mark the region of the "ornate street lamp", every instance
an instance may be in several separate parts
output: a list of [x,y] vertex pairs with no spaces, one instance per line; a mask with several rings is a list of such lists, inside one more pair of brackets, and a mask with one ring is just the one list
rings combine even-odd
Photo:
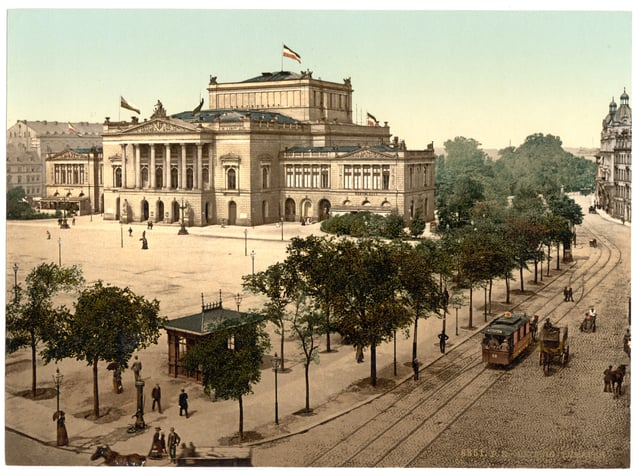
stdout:
[[188,203],[185,207],[184,202],[184,201],[185,200],[181,199],[181,206],[179,207],[182,213],[181,220],[181,226],[178,235],[187,235],[188,233],[187,229],[185,228],[184,217],[185,210],[188,206]]
[[237,293],[235,297],[235,301],[237,306],[238,313],[240,310],[240,306],[242,299],[242,295],[239,293]]
[[282,216],[280,217],[281,233],[281,241],[285,240],[284,239],[284,217]]
[[60,388],[63,378],[63,374],[60,373],[59,368],[56,368],[56,373],[52,376],[53,380],[56,390],[56,412],[59,412],[60,410],[59,398],[60,394]]
[[255,254],[256,256],[255,250],[253,250],[251,251],[252,267],[252,276],[254,273],[254,269],[255,269],[254,265],[255,261]]
[[275,377],[275,422],[278,426],[279,424],[278,413],[278,402],[277,379],[279,363],[280,360],[277,353],[276,352],[274,356],[272,359],[272,366],[274,371]]

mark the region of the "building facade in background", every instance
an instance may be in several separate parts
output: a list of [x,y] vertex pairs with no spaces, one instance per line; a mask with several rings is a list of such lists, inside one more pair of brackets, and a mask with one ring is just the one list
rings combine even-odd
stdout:
[[159,100],[150,119],[140,122],[136,116],[125,122],[113,122],[107,117],[103,127],[104,173],[104,218],[124,222],[143,222],[178,223],[183,219],[188,226],[203,226],[211,224],[255,225],[285,221],[321,221],[331,214],[368,210],[380,213],[397,213],[410,220],[419,210],[425,220],[432,220],[434,212],[435,157],[432,142],[422,150],[407,150],[403,141],[391,137],[388,124],[357,125],[352,120],[352,87],[349,77],[340,83],[314,79],[310,71],[298,73],[279,71],[232,83],[218,83],[216,77],[210,77],[208,88],[209,108],[202,110],[202,103],[195,110],[168,115]]
[[6,180],[7,190],[20,186],[24,189],[27,197],[34,202],[47,197],[46,186],[48,182],[45,163],[47,157],[66,150],[89,149],[102,146],[102,124],[84,122],[73,124],[56,121],[35,121],[19,120],[7,130],[7,173]]
[[631,222],[631,208],[632,190],[631,186],[632,174],[632,115],[629,103],[629,97],[625,90],[620,97],[620,106],[617,105],[613,98],[609,106],[609,112],[602,122],[601,143],[599,152],[596,158],[596,207],[602,210],[611,216],[626,222]]

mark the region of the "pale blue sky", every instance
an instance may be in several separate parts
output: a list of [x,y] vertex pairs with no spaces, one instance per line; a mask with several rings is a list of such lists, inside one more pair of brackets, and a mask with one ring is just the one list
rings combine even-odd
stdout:
[[[141,108],[143,118],[149,117],[158,98],[170,114],[193,109],[205,94],[210,75],[218,76],[218,82],[240,81],[267,71],[311,69],[314,77],[339,82],[351,76],[353,88],[354,117],[358,122],[370,112],[383,122],[388,120],[392,134],[404,139],[410,148],[419,149],[433,141],[436,147],[457,136],[472,137],[489,149],[521,144],[528,135],[539,132],[560,136],[566,147],[598,147],[601,124],[613,95],[617,103],[625,86],[633,108],[631,51],[632,14],[628,11],[491,11],[239,10],[35,10],[7,9],[7,126],[13,125],[17,119],[103,122],[107,115],[113,120],[130,118],[129,111],[119,108],[120,95]],[[283,42],[302,56],[302,65],[281,56]]]

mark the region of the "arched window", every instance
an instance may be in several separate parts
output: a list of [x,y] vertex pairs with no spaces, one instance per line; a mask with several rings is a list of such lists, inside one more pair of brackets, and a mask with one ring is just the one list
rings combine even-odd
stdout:
[[232,168],[229,168],[227,172],[227,188],[235,190],[236,188],[236,170]]
[[122,187],[122,171],[120,167],[116,167],[114,171],[114,186],[117,187]]

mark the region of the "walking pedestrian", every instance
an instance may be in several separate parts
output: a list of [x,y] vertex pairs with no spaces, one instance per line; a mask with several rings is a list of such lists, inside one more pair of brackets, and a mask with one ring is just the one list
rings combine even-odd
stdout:
[[161,403],[161,389],[159,385],[160,384],[156,384],[154,388],[152,390],[152,410],[155,410],[156,403],[157,404],[159,413],[162,414]]
[[134,376],[135,382],[141,380],[141,373],[142,365],[137,356],[134,357],[134,362],[131,367],[134,373]]
[[184,391],[186,390],[182,389],[180,394],[179,397],[180,416],[182,416],[184,410],[186,418],[188,418],[188,394]]
[[574,302],[573,296],[573,292],[572,287],[569,287],[568,293],[568,297],[570,302]]
[[161,428],[156,426],[155,431],[153,436],[152,443],[148,456],[152,459],[162,459],[162,445],[160,432]]
[[569,290],[567,286],[565,286],[564,289],[563,294],[564,292],[564,300],[565,302],[569,301]]
[[604,392],[612,392],[612,374],[613,372],[612,367],[614,366],[610,365],[609,366],[604,372]]
[[356,359],[357,363],[362,363],[364,360],[364,350],[362,345],[360,344],[356,344]]
[[181,440],[180,436],[175,432],[175,428],[171,427],[170,432],[167,438],[167,442],[169,449],[169,458],[172,463],[176,463],[176,453],[177,447]]
[[132,233],[133,231],[131,227],[130,226],[128,230],[129,236],[130,237],[132,237]]
[[445,353],[446,342],[448,339],[449,338],[444,331],[438,335],[439,340],[440,348],[441,353]]
[[48,240],[52,239],[51,238],[51,235],[49,231],[49,230],[46,231],[47,239]]

